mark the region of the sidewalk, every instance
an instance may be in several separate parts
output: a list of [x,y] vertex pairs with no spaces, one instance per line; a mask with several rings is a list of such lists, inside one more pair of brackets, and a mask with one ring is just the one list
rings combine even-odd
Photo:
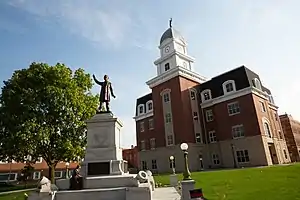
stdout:
[[180,196],[174,187],[164,187],[162,188],[156,188],[154,192],[153,193],[153,200],[180,200],[181,198]]

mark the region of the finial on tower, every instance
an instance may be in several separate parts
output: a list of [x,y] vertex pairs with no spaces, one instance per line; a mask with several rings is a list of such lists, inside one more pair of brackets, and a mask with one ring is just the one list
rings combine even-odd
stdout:
[[169,23],[169,27],[172,28],[172,18],[170,18]]

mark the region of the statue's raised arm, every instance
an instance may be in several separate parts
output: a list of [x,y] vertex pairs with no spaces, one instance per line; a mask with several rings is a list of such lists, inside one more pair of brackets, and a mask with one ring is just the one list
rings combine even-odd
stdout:
[[[109,78],[106,74],[104,77],[104,82],[99,82],[93,74],[93,78],[96,83],[101,86],[100,97],[99,101],[100,103],[99,107],[97,112],[100,113],[106,113],[111,112],[110,109],[109,102],[110,104],[110,95],[114,98],[116,98],[115,94],[114,94],[112,85],[110,81],[109,82]],[[106,111],[102,111],[103,102],[104,104],[105,102]]]

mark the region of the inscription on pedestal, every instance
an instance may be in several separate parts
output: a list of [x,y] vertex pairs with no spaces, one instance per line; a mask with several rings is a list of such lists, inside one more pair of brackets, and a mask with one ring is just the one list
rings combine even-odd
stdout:
[[88,175],[94,176],[95,175],[109,175],[110,173],[110,162],[99,162],[95,163],[88,163]]

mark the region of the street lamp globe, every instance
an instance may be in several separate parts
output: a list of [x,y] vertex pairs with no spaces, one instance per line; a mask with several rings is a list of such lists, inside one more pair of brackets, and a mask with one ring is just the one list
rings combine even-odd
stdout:
[[69,167],[70,164],[71,163],[67,162],[65,163],[66,167]]
[[174,156],[170,156],[170,160],[174,160]]
[[181,150],[183,151],[187,151],[188,147],[188,144],[186,143],[182,143],[180,146]]

